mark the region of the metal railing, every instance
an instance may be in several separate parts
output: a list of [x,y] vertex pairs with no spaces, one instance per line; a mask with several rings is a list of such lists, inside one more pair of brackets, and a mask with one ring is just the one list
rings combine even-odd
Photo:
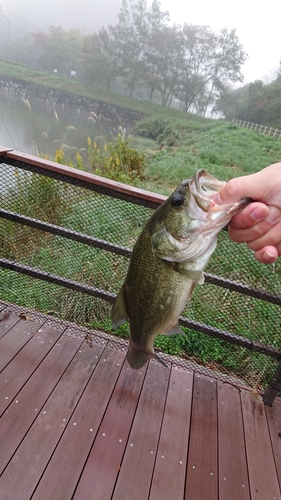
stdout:
[[243,120],[233,119],[232,122],[244,127],[248,128],[251,130],[255,130],[265,135],[271,136],[280,139],[281,137],[281,130],[276,128],[267,126],[265,125],[248,122]]
[[[153,209],[163,202],[166,197],[112,181],[78,170],[0,147],[0,167],[3,177],[1,196],[0,220],[2,221],[0,266],[4,274],[1,279],[1,300],[8,299],[5,290],[10,288],[10,273],[14,276],[25,276],[32,280],[38,280],[79,293],[85,294],[110,304],[114,299],[126,272],[127,263],[132,251],[133,244],[145,221]],[[278,346],[259,341],[258,336],[247,336],[237,332],[238,327],[231,332],[221,327],[221,309],[223,300],[219,300],[216,310],[210,318],[210,323],[185,314],[180,317],[180,324],[191,330],[228,343],[229,348],[236,345],[238,358],[247,349],[247,356],[253,356],[257,353],[266,359],[264,373],[255,387],[264,395],[264,404],[271,405],[281,388],[281,351]],[[238,281],[211,273],[205,273],[206,288],[211,287],[207,292],[209,297],[224,289],[240,304],[244,304],[243,297],[257,305],[268,303],[274,309],[272,314],[276,315],[275,322],[279,324],[279,310],[281,303],[281,296]],[[86,246],[92,253],[81,258],[81,269],[88,265],[91,271],[77,271],[75,261],[72,269],[66,271],[64,276],[53,271],[57,256],[64,252],[62,241],[74,242],[78,245]],[[38,189],[46,189],[37,180],[44,179],[52,179],[52,184],[46,186],[54,192],[58,203],[64,199],[65,204],[63,212],[53,219],[54,197],[38,217],[31,212],[37,211],[37,205],[32,206],[32,199],[26,204],[26,196],[32,195],[35,181]],[[84,221],[93,205],[102,209],[103,222],[97,231],[97,224],[93,223],[98,234],[87,234],[89,224]],[[63,261],[62,268],[76,256],[78,247],[74,247]],[[111,234],[110,229],[104,229],[122,214],[115,233]],[[124,234],[124,219],[130,227],[134,219],[132,233]],[[98,252],[111,256],[105,265]],[[48,252],[48,260],[40,260],[38,256]],[[23,234],[19,228],[35,232],[34,240],[31,232]],[[112,203],[119,199],[115,213]],[[99,282],[98,276],[101,270],[104,280]],[[229,312],[226,307],[225,315],[227,324]],[[47,213],[51,209],[53,217],[48,218]],[[82,231],[76,230],[81,226],[87,229]],[[79,206],[80,216],[75,218]],[[45,193],[38,191],[40,205],[40,196]],[[91,216],[94,221],[97,216],[93,213]],[[93,273],[91,269],[97,262]],[[37,261],[39,265],[30,265]],[[216,362],[216,371],[220,367]],[[82,279],[77,279],[81,272]],[[254,327],[259,331],[259,324]],[[254,384],[247,378],[247,383]],[[225,370],[222,362],[221,369]],[[87,275],[91,275],[90,282]],[[28,280],[28,287],[32,286]]]

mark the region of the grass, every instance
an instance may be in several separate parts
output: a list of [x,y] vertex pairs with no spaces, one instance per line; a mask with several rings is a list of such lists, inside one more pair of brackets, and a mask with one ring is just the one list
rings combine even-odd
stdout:
[[[221,120],[211,120],[127,98],[90,87],[80,86],[79,92],[111,103],[144,111],[150,117],[137,124],[130,144],[146,155],[145,171],[134,182],[140,187],[168,195],[182,179],[190,177],[201,167],[222,180],[254,172],[281,159],[281,141]],[[132,247],[151,211],[147,209],[77,188],[65,186],[57,181],[13,170],[13,180],[9,186],[7,172],[4,168],[2,186],[2,207],[17,211],[122,245]],[[117,293],[127,271],[128,260],[81,244],[2,221],[0,228],[0,243],[4,257],[17,259],[24,263]],[[281,349],[279,330],[281,320],[280,307],[211,285],[196,286],[191,300],[185,312],[189,317]],[[1,299],[14,302],[113,333],[109,317],[110,305],[82,294],[1,270]],[[170,337],[160,336],[156,339],[155,346],[165,352],[184,357],[193,356],[198,362],[236,374],[258,388],[266,386],[277,364],[264,356],[187,329],[187,335]],[[232,243],[225,233],[221,233],[217,249],[206,271],[281,295],[280,279],[281,273],[280,262],[270,266],[264,266],[256,262],[246,246]],[[78,93],[76,82],[69,82],[50,75],[23,67],[10,66],[0,62],[0,72],[10,70],[12,75],[42,84],[53,85]],[[115,334],[128,337],[129,333],[128,325],[124,324]]]

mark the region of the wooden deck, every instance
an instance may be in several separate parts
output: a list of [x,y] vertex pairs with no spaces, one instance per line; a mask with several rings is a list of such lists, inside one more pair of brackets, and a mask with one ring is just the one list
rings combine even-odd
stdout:
[[281,402],[278,398],[272,408],[265,408],[259,395],[249,390],[237,387],[172,363],[166,368],[154,361],[140,371],[132,371],[125,360],[127,343],[116,344],[112,337],[96,333],[91,341],[85,329],[42,315],[0,302],[0,499],[15,500],[110,500],[251,500],[280,500],[281,462]]

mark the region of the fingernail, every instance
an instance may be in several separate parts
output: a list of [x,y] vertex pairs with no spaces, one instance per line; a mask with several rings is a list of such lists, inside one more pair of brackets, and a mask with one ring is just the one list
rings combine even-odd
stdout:
[[265,219],[268,214],[268,209],[267,211],[266,207],[257,207],[253,209],[253,210],[250,214],[250,218],[255,222],[261,221],[261,220]]
[[271,253],[270,251],[266,250],[263,254],[263,256],[264,260],[270,263],[274,262],[276,259],[276,258],[275,254]]

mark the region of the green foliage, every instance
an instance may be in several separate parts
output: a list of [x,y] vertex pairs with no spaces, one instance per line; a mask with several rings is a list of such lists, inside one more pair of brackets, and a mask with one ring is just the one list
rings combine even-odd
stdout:
[[[39,219],[53,224],[58,225],[68,206],[65,196],[68,189],[66,185],[61,186],[53,179],[46,177],[23,171],[20,169],[15,169],[15,177],[13,187],[9,189],[9,192],[2,191],[1,200],[2,206],[6,205],[7,195],[9,200],[8,209],[17,213],[21,213],[26,216]],[[8,221],[4,229],[0,229],[0,245],[2,253],[6,258],[19,259],[30,253],[35,253],[48,242],[49,235],[20,224],[14,224]]]
[[179,132],[171,124],[168,120],[160,116],[153,118],[148,118],[138,122],[135,126],[133,130],[135,134],[148,138],[155,140],[162,146],[179,146]]
[[88,138],[88,148],[89,160],[91,161],[93,173],[121,182],[134,184],[137,180],[141,180],[144,176],[145,162],[146,155],[144,153],[140,153],[135,149],[131,147],[128,140],[119,133],[117,137],[113,142],[105,143],[101,142],[101,144],[95,142],[92,144],[91,138]]
[[258,80],[233,91],[229,91],[220,99],[216,102],[216,109],[223,112],[227,120],[238,119],[243,120],[248,122],[270,126],[281,129],[281,82],[278,75],[276,80],[268,84]]

